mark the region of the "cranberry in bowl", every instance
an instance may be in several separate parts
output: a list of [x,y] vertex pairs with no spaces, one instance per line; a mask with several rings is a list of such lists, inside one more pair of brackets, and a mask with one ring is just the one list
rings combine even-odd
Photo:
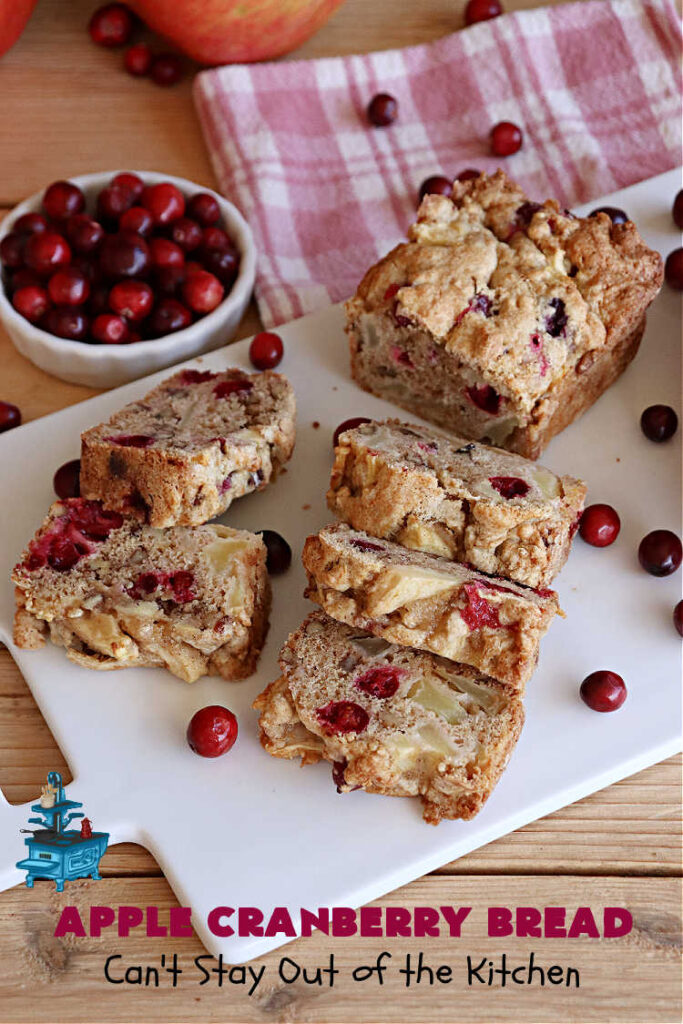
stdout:
[[[69,184],[84,195],[84,207],[48,229],[65,241],[58,256],[87,279],[87,287],[73,290],[73,302],[86,295],[81,306],[55,306],[47,286],[54,272],[46,256],[38,271],[3,266],[0,293],[0,319],[18,350],[43,370],[70,382],[100,388],[115,387],[226,344],[234,334],[251,295],[255,273],[256,251],[250,227],[236,208],[218,194],[191,181],[154,172],[118,170],[69,178]],[[186,253],[172,241],[173,218],[192,219],[198,196],[208,196],[215,225],[231,244],[231,261],[222,261],[216,272],[204,264],[201,248]],[[119,335],[134,340],[104,344],[90,328],[100,313],[118,315],[108,304],[111,291],[117,283],[139,281],[152,293],[152,308],[146,318],[130,321],[130,330]],[[0,241],[10,234],[17,245],[7,246],[19,259],[31,222],[24,219],[26,214],[47,216],[43,204],[45,188],[16,207],[0,225]],[[12,303],[14,276],[31,273],[51,307],[38,322],[30,322]],[[173,298],[183,304],[183,285],[199,266],[204,270],[204,288],[184,289],[193,296],[194,306],[171,333],[159,334],[164,318],[154,317],[156,306]],[[49,328],[59,315],[55,311],[74,312],[83,324],[77,336],[59,336]],[[124,217],[129,208],[148,212],[146,232],[130,230],[131,217]],[[92,222],[100,223],[102,230],[87,251],[79,247],[78,239]],[[168,252],[189,267],[172,267],[177,294],[168,292]],[[126,191],[136,178],[144,185],[126,201]],[[155,237],[168,239],[164,245],[154,244]]]

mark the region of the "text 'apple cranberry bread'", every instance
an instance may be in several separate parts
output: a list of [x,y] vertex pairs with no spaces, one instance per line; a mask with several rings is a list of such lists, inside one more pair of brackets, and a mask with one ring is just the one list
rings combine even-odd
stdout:
[[236,498],[266,486],[292,454],[295,440],[295,397],[289,381],[282,375],[269,371],[251,375],[235,368],[220,372],[185,369],[171,376],[146,395],[82,435],[80,487],[83,497],[102,500],[110,509],[143,514],[150,526],[198,525],[224,512]]
[[137,666],[163,666],[189,683],[206,674],[218,674],[227,679],[242,679],[253,672],[267,631],[270,595],[265,546],[259,536],[217,524],[194,527],[174,527],[161,531],[142,524],[136,518],[105,510],[100,503],[79,498],[56,502],[12,573],[16,589],[15,643],[22,648],[40,648],[47,637],[65,648],[70,659],[88,668],[109,669]]
[[362,387],[454,432],[536,458],[548,441],[594,402],[634,357],[644,328],[644,313],[660,288],[663,274],[661,256],[646,246],[632,223],[613,224],[606,214],[577,219],[553,201],[531,203],[521,189],[501,172],[454,184],[452,197],[427,195],[422,202],[408,243],[399,245],[367,272],[354,298],[346,304],[353,377]]
[[437,656],[390,643],[332,620],[322,612],[313,612],[289,638],[280,655],[282,677],[268,687],[253,704],[259,710],[261,743],[271,755],[286,758],[301,757],[303,765],[324,758],[333,764],[333,779],[341,793],[359,787],[369,792],[395,796],[420,796],[425,820],[435,825],[443,818],[472,818],[481,808],[503,772],[523,725],[523,710],[520,696],[467,666],[455,664]]
[[584,483],[569,476],[560,476],[520,456],[461,438],[453,438],[413,424],[390,421],[366,423],[339,435],[328,498],[329,509],[354,528],[408,547],[466,563],[484,572],[506,577],[533,587],[548,586],[565,563],[581,514],[586,491]]
[[510,581],[486,576],[467,567],[435,555],[409,550],[393,542],[380,540],[342,524],[327,527],[305,541],[302,558],[310,582],[306,594],[335,619],[395,643],[426,650],[469,665],[521,691],[535,669],[541,639],[560,607],[554,591],[531,589]]

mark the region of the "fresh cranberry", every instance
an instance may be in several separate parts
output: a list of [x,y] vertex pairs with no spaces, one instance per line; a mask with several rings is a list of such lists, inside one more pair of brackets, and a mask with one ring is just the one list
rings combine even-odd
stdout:
[[167,266],[155,267],[153,271],[153,275],[156,292],[161,295],[170,296],[178,298],[180,294],[180,290],[188,275],[188,265],[171,265]]
[[504,477],[490,477],[489,481],[493,488],[500,493],[502,497],[508,500],[526,496],[530,489],[530,485],[520,478],[512,477]]
[[185,262],[185,255],[181,247],[168,239],[161,237],[152,237],[149,242],[150,258],[153,267],[183,266]]
[[104,276],[114,280],[127,277],[140,277],[145,275],[150,266],[150,250],[142,236],[131,232],[121,232],[117,234],[106,236],[99,251],[99,266]]
[[224,287],[216,276],[207,271],[202,270],[189,274],[182,287],[182,295],[186,303],[193,312],[206,314],[217,308],[224,296]]
[[98,284],[91,288],[91,292],[87,306],[89,314],[95,317],[110,312],[109,307],[109,299],[110,285],[106,284]]
[[198,222],[187,217],[182,217],[173,223],[171,230],[171,237],[174,243],[180,247],[184,252],[190,252],[199,247],[202,242],[203,235],[202,228]]
[[503,10],[501,3],[497,0],[468,0],[465,10],[465,24],[469,26],[475,23],[492,19],[502,14]]
[[70,340],[83,341],[88,334],[89,322],[84,313],[77,309],[67,306],[59,306],[48,310],[41,325],[47,331],[55,336]]
[[48,229],[48,222],[45,216],[39,213],[26,213],[19,217],[15,222],[13,226],[13,231],[20,235],[25,236],[32,234],[41,233]]
[[192,717],[187,729],[187,741],[191,749],[197,754],[203,757],[214,758],[222,755],[232,748],[237,738],[238,732],[238,724],[235,715],[228,709],[219,705],[211,705],[198,710]]
[[478,169],[470,168],[466,168],[457,175],[456,178],[457,181],[462,182],[475,179],[479,177],[481,173]]
[[672,209],[672,217],[676,225],[683,231],[683,188],[677,194],[674,201]]
[[367,116],[370,123],[375,126],[380,127],[388,126],[394,122],[398,115],[398,103],[396,99],[390,95],[385,93],[379,93],[372,98],[367,108]]
[[153,58],[151,48],[145,43],[139,43],[132,46],[127,49],[124,57],[124,65],[125,69],[131,76],[138,77],[144,77],[148,75],[150,71]]
[[387,699],[393,696],[399,688],[401,676],[405,675],[405,670],[391,664],[385,664],[371,667],[354,680],[354,686],[369,696],[379,699]]
[[43,287],[42,279],[33,271],[26,268],[20,268],[11,275],[9,282],[9,289],[13,292],[23,288],[37,286]]
[[419,190],[419,200],[422,201],[426,195],[431,194],[450,196],[453,188],[453,184],[451,180],[444,176],[436,175],[427,178],[422,183]]
[[181,371],[181,383],[186,385],[204,383],[214,379],[217,375],[211,371],[202,371],[191,369],[188,369]]
[[348,733],[360,733],[367,729],[369,722],[369,715],[362,706],[350,701],[343,700],[330,702],[316,711],[316,716],[324,732],[335,735],[340,735]]
[[33,323],[39,322],[50,306],[50,298],[47,292],[42,286],[30,285],[23,288],[17,289],[12,296],[12,305],[24,318]]
[[204,267],[216,276],[221,283],[228,287],[234,282],[239,266],[239,254],[235,248],[231,245],[227,250],[210,250],[204,253],[203,257]]
[[133,16],[127,7],[121,3],[111,3],[98,8],[93,14],[89,23],[89,32],[93,41],[98,45],[109,48],[121,46],[128,42],[133,30]]
[[192,317],[188,308],[172,297],[163,297],[156,305],[149,319],[149,326],[153,336],[161,336],[178,331],[190,325]]
[[0,258],[5,267],[9,269],[18,269],[23,267],[24,261],[25,239],[24,237],[13,231],[4,236],[0,244]]
[[679,248],[672,251],[667,257],[665,264],[665,278],[669,286],[678,290],[683,290],[683,248]]
[[114,312],[132,322],[138,322],[145,318],[151,311],[154,299],[152,290],[146,283],[135,280],[128,280],[117,283],[112,289],[109,296],[109,305]]
[[464,585],[463,589],[466,595],[467,603],[460,613],[463,619],[470,630],[480,629],[485,626],[491,628],[501,628],[498,609],[487,601],[479,592],[480,584],[472,582]]
[[81,189],[69,181],[61,180],[50,184],[44,194],[42,204],[47,216],[56,221],[64,220],[70,215],[82,212],[85,207],[85,198]]
[[119,227],[121,231],[131,232],[136,233],[147,239],[153,229],[153,219],[151,213],[142,206],[133,206],[123,212],[119,221]]
[[69,498],[76,498],[80,496],[80,459],[65,462],[55,473],[53,479],[53,488],[58,497],[63,500]]
[[274,369],[282,360],[284,351],[282,341],[279,335],[273,332],[261,332],[254,337],[249,348],[249,357],[253,366],[260,370]]
[[683,599],[676,604],[673,613],[673,619],[675,627],[680,635],[683,636]]
[[91,334],[94,340],[102,344],[125,344],[131,341],[129,325],[122,317],[109,313],[102,313],[93,320],[91,327]]
[[485,385],[477,386],[473,385],[466,389],[466,394],[477,408],[490,415],[495,415],[499,413],[502,398],[498,392],[490,385]]
[[664,405],[654,405],[645,409],[641,416],[640,424],[644,435],[650,440],[656,442],[663,442],[669,440],[676,432],[678,424],[678,418],[676,413],[671,407]]
[[494,126],[491,130],[490,135],[490,143],[492,155],[504,157],[514,154],[522,147],[523,139],[523,134],[520,128],[513,123],[506,121],[502,121]]
[[381,545],[359,538],[352,538],[349,543],[352,547],[363,552],[382,552],[385,550]]
[[287,571],[291,565],[292,555],[291,548],[287,541],[277,532],[270,530],[257,531],[262,538],[267,550],[266,566],[270,575],[279,575]]
[[137,175],[131,172],[124,171],[116,174],[111,180],[110,185],[114,187],[119,187],[124,188],[130,192],[136,202],[140,199],[145,188],[144,181]]
[[167,225],[183,216],[185,212],[185,200],[183,195],[176,186],[168,181],[146,187],[141,197],[141,203],[152,215],[155,225]]
[[178,83],[183,77],[183,61],[178,55],[171,53],[161,53],[153,58],[150,70],[150,77],[155,84],[166,87],[172,86]]
[[679,568],[683,555],[683,550],[679,536],[668,530],[655,530],[646,535],[639,545],[638,554],[640,565],[650,574],[657,577],[669,576]]
[[90,283],[81,271],[73,267],[66,267],[59,270],[49,279],[48,290],[50,298],[55,305],[72,306],[82,305],[88,298],[90,291]]
[[21,413],[17,406],[7,402],[0,400],[0,434],[4,432],[20,425],[22,420]]
[[100,223],[90,218],[87,214],[81,213],[69,216],[65,225],[65,233],[74,251],[81,254],[87,254],[93,252],[101,243],[104,237],[104,229]]
[[203,229],[202,234],[202,247],[205,252],[214,250],[219,251],[225,251],[232,248],[232,243],[230,238],[226,232],[221,228],[211,225]]
[[215,224],[218,220],[220,216],[220,207],[215,197],[208,193],[196,193],[190,199],[188,203],[188,215],[200,223],[204,228]]
[[151,435],[138,434],[136,435],[117,435],[106,437],[105,440],[123,447],[147,448],[154,443],[154,439]]
[[599,670],[588,675],[580,685],[580,696],[589,708],[597,712],[609,712],[617,710],[625,702],[627,691],[623,678],[616,673],[608,670]]
[[135,201],[134,195],[130,189],[124,186],[111,184],[100,191],[97,197],[97,214],[99,219],[110,226],[115,226],[123,214],[132,207]]
[[338,425],[334,432],[333,439],[333,446],[337,447],[339,440],[341,434],[348,430],[352,430],[363,424],[373,422],[367,417],[360,416],[347,419]]
[[604,206],[594,209],[588,216],[593,217],[600,213],[606,214],[611,220],[613,224],[623,224],[629,221],[628,215],[621,209],[608,206]]
[[253,387],[253,383],[246,379],[237,379],[221,381],[214,386],[213,393],[216,398],[227,398],[234,394],[251,391]]
[[586,508],[580,518],[579,533],[583,540],[595,547],[605,547],[614,543],[620,531],[620,519],[616,511],[612,506],[605,504],[594,504]]
[[65,239],[60,235],[52,231],[48,231],[43,233],[31,235],[26,242],[24,258],[27,266],[38,274],[47,275],[63,266],[68,265],[71,260],[71,250]]
[[70,267],[80,272],[90,285],[101,283],[101,275],[97,264],[94,262],[91,254],[77,254],[73,255]]

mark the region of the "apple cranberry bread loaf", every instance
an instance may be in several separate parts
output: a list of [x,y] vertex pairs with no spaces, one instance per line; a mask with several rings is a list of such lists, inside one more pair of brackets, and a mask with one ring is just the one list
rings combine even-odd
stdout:
[[662,258],[644,244],[633,223],[613,224],[606,214],[577,219],[554,202],[531,203],[521,189],[500,172],[454,185],[452,197],[426,195],[407,243],[399,245],[367,272],[347,310],[353,377],[362,387],[452,431],[536,458],[550,439],[590,406],[623,371],[636,352],[644,327],[644,313],[662,285]]
[[198,525],[224,512],[236,498],[265,486],[292,454],[295,438],[295,401],[292,387],[284,376],[270,371],[252,375],[233,368],[219,373],[186,368],[164,381],[139,401],[130,404],[106,422],[83,433],[80,484],[83,497],[104,501],[108,508],[124,512],[142,512],[151,526]]
[[449,561],[441,557],[410,550],[389,541],[380,541],[342,524],[327,527],[305,541],[302,558],[310,582],[306,594],[335,619],[395,643],[426,650],[472,666],[521,691],[536,667],[540,641],[560,607],[554,591],[532,589],[510,581],[488,577],[462,564]]
[[560,476],[517,455],[460,438],[449,438],[432,430],[395,421],[366,423],[339,436],[328,496],[328,507],[353,528],[419,550],[469,564],[486,573],[507,577],[532,587],[548,586],[566,561],[583,507],[586,489],[583,483],[569,476]]
[[268,687],[253,704],[260,712],[261,743],[270,754],[284,758],[301,757],[303,764],[328,759],[339,793],[360,787],[369,792],[395,796],[420,796],[425,821],[437,825],[442,818],[471,818],[480,810],[502,774],[522,728],[523,712],[520,696],[470,668],[424,652],[396,646],[315,612],[289,637],[280,655],[282,677]]
[[141,524],[136,518],[105,510],[101,503],[78,498],[56,502],[12,573],[16,588],[15,644],[23,648],[40,648],[47,638],[66,648],[69,659],[88,668],[109,669],[137,666],[163,666],[189,683],[206,674],[218,674],[227,679],[242,679],[253,672],[267,631],[270,596],[265,547],[259,536],[217,524],[197,527],[173,527],[163,532]]

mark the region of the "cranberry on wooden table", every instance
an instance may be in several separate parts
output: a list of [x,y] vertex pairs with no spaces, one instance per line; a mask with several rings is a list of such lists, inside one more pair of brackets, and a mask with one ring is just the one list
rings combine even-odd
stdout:
[[121,46],[128,42],[133,30],[133,16],[128,8],[122,3],[111,3],[98,8],[91,17],[88,28],[92,40],[98,45],[108,48]]
[[4,432],[20,425],[22,420],[21,413],[17,406],[8,402],[0,400],[0,433]]
[[287,541],[277,532],[270,530],[257,531],[262,538],[267,550],[267,556],[266,565],[268,572],[272,575],[278,575],[283,573],[288,570],[291,564],[292,556],[291,548]]
[[340,435],[346,431],[351,430],[365,423],[369,423],[372,421],[367,417],[360,416],[347,419],[338,425],[334,432],[333,439],[333,446],[336,447],[339,442]]
[[238,731],[238,724],[235,715],[228,709],[219,705],[211,705],[198,710],[192,717],[187,729],[187,741],[191,749],[197,754],[203,757],[212,758],[218,757],[231,749],[237,739]]
[[384,127],[393,123],[396,119],[398,115],[398,102],[394,97],[386,93],[379,93],[374,96],[368,105],[367,110],[367,116],[370,123],[377,127]]
[[467,26],[497,17],[502,14],[503,10],[500,0],[468,0],[465,10],[465,23]]
[[660,443],[670,439],[676,432],[678,424],[678,418],[676,412],[669,406],[657,404],[644,409],[640,422],[643,433],[649,440]]
[[512,122],[506,121],[502,121],[497,124],[491,129],[490,136],[490,147],[493,155],[504,157],[515,154],[522,147],[523,139],[523,134],[520,128]]
[[183,76],[183,63],[180,57],[171,53],[162,53],[152,59],[149,75],[154,83],[161,86],[168,87],[177,84]]
[[147,44],[143,43],[132,45],[126,52],[124,58],[124,67],[129,74],[135,77],[143,77],[149,74],[153,58],[151,49]]
[[451,195],[453,185],[451,180],[442,175],[434,175],[424,180],[421,185],[419,191],[419,197],[420,201],[428,194],[435,194],[447,196]]
[[616,673],[608,670],[600,670],[592,673],[585,678],[581,684],[580,695],[583,700],[592,710],[604,713],[614,711],[622,706],[627,696],[627,689],[622,677]]
[[272,369],[280,363],[283,357],[284,350],[282,340],[279,335],[273,332],[260,332],[251,341],[249,349],[249,357],[252,364],[256,369],[263,370]]
[[683,549],[679,537],[670,530],[655,530],[646,535],[640,543],[638,551],[638,557],[641,567],[653,576],[663,577],[673,574],[680,566],[683,556]]
[[53,487],[56,494],[62,500],[69,498],[80,497],[80,459],[75,459],[67,462],[58,468],[53,477]]
[[127,322],[123,317],[109,313],[102,313],[93,320],[91,327],[91,333],[94,340],[102,344],[125,344],[131,340],[130,330]]
[[620,531],[620,519],[615,509],[611,505],[598,503],[587,507],[581,516],[579,532],[583,540],[595,547],[605,547],[611,545],[616,539]]
[[669,286],[678,290],[683,290],[683,248],[677,248],[667,256],[665,264],[665,277],[666,281]]

